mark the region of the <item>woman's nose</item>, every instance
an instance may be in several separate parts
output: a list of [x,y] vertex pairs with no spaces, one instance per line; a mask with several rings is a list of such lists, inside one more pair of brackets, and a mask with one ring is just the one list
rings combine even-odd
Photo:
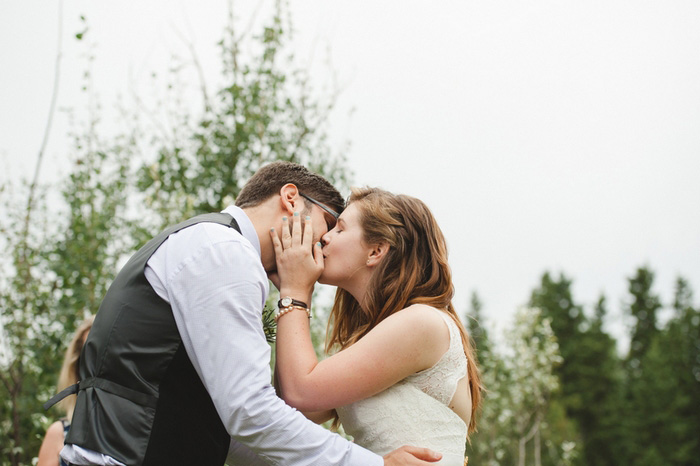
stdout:
[[330,231],[329,231],[322,235],[321,240],[322,246],[326,246],[329,243],[330,239]]

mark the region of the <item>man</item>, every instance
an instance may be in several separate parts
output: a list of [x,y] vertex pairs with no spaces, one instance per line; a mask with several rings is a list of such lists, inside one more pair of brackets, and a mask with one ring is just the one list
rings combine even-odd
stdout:
[[277,162],[263,167],[246,184],[235,204],[219,214],[202,215],[164,231],[139,250],[122,269],[104,298],[81,357],[79,393],[71,427],[61,455],[68,463],[114,465],[222,465],[228,457],[229,464],[333,465],[427,464],[440,456],[423,448],[404,447],[381,458],[310,422],[277,397],[270,383],[269,352],[260,317],[268,294],[268,278],[280,289],[270,230],[282,231],[282,216],[302,215],[312,224],[316,242],[334,223],[345,202],[328,181],[296,164]]

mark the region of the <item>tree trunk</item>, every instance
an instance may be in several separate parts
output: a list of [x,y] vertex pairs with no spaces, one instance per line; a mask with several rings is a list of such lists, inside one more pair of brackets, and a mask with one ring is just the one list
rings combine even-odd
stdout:
[[535,447],[535,457],[537,466],[541,466],[541,463],[537,462],[539,459],[539,428],[541,420],[541,416],[539,412],[537,412],[532,426],[528,433],[524,436],[520,438],[519,443],[519,453],[518,466],[525,466],[526,452],[526,444],[535,436],[536,440]]
[[535,466],[540,466],[542,465],[541,460],[541,434],[539,429],[537,429],[534,439],[534,448]]
[[521,437],[519,441],[518,456],[518,466],[525,466],[526,446],[526,441],[527,443],[526,437]]
[[20,445],[21,445],[20,438],[20,416],[18,406],[18,395],[19,391],[17,385],[14,386],[11,394],[12,412],[12,436],[14,444],[9,456],[11,461],[11,466],[19,466],[20,462],[20,454],[14,449]]

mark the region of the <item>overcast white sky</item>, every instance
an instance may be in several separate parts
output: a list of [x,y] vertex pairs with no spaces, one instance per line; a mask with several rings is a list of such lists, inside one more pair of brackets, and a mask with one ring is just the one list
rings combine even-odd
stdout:
[[[319,85],[329,77],[323,62],[328,55],[344,89],[332,121],[332,141],[339,146],[347,138],[352,144],[348,157],[357,184],[375,185],[421,198],[432,208],[448,239],[457,292],[455,305],[464,312],[472,289],[481,295],[491,326],[507,323],[514,310],[526,301],[544,271],[564,272],[574,280],[575,300],[590,307],[601,292],[607,295],[612,328],[617,334],[624,328],[621,313],[629,275],[645,263],[657,272],[656,290],[668,304],[677,275],[686,277],[700,294],[700,2],[659,0],[543,1],[352,1],[290,0],[296,32],[294,50],[301,63],[307,63]],[[211,89],[219,77],[216,41],[220,39],[228,8],[225,1],[144,1],[96,2],[65,0],[60,107],[79,109],[83,102],[79,90],[86,46],[70,38],[82,28],[79,15],[87,16],[89,39],[95,43],[94,84],[104,107],[111,107],[118,95],[150,92],[149,72],[165,73],[172,54],[189,57],[182,36],[192,40]],[[51,93],[56,46],[58,3],[33,0],[0,1],[0,152],[2,168],[29,177],[40,145]],[[66,144],[67,116],[59,112],[47,154],[49,166],[60,167]],[[258,2],[238,2],[238,15],[246,22]],[[49,182],[59,169],[46,169],[41,179]]]

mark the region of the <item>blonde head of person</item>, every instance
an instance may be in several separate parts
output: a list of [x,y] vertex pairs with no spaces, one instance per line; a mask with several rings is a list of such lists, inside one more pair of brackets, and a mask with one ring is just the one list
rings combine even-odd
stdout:
[[[39,451],[37,466],[57,466],[61,464],[59,454],[64,444],[65,433],[69,428],[76,401],[76,395],[69,395],[58,404],[58,409],[65,414],[65,417],[51,424],[47,431]],[[58,392],[80,381],[79,380],[79,365],[81,352],[94,320],[94,316],[90,316],[83,321],[77,329],[65,353],[62,366],[58,380]]]

